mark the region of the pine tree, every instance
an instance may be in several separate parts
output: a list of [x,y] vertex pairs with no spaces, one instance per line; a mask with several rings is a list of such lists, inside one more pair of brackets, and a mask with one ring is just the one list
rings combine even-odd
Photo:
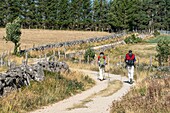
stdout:
[[116,31],[123,30],[128,28],[128,23],[127,8],[127,0],[114,0],[111,4],[111,8],[109,14],[109,23],[114,31]]
[[128,2],[127,10],[128,22],[128,28],[130,31],[134,31],[135,29],[135,31],[140,30],[147,30],[149,22],[148,23],[149,19],[148,16],[146,12],[147,12],[147,8],[145,6],[144,2],[143,2],[139,0],[132,0]]
[[0,27],[4,27],[5,25],[5,15],[6,11],[5,8],[6,10],[5,4],[5,0],[1,0],[0,3]]
[[58,24],[60,29],[66,29],[68,26],[70,21],[69,19],[70,11],[69,13],[70,8],[69,10],[70,6],[69,8],[70,3],[69,5],[69,0],[59,0],[59,4],[58,11],[59,9],[58,16]]
[[[99,0],[94,0],[93,3],[93,10],[92,15],[93,27],[97,27],[99,26],[100,14],[100,5]],[[96,28],[94,29],[97,30]]]
[[20,0],[5,0],[5,2],[3,4],[4,7],[2,7],[6,9],[2,9],[5,11],[5,18],[4,16],[6,23],[11,22],[16,18],[21,15],[21,5],[19,4],[21,4]]
[[81,16],[83,21],[83,25],[82,29],[88,28],[90,25],[91,22],[92,24],[92,11],[91,13],[92,8],[92,4],[91,0],[83,0],[82,9],[82,11]]

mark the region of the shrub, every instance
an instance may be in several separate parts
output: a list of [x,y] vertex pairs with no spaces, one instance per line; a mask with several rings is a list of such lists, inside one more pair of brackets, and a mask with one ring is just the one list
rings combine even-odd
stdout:
[[160,31],[159,33],[156,29],[153,34],[155,37],[160,35]]
[[128,37],[124,40],[127,44],[131,44],[138,43],[142,42],[142,38],[136,37],[134,34]]
[[[93,49],[89,48],[86,50],[84,57],[86,63],[87,61],[88,63],[88,59],[90,63],[93,59],[94,61],[95,55],[95,51]],[[89,56],[89,60],[88,58]]]
[[160,67],[161,66],[165,63],[168,62],[168,57],[170,54],[170,41],[164,40],[165,39],[161,40],[157,43],[156,51],[157,51],[156,59],[157,58],[156,60],[158,61]]

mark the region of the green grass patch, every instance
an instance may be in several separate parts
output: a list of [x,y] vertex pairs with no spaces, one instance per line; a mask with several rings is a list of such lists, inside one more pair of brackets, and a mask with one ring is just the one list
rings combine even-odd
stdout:
[[147,41],[149,43],[158,43],[161,39],[165,40],[170,41],[170,35],[160,35]]
[[87,86],[91,85],[91,87],[94,83],[89,77],[85,76],[84,77],[77,74],[78,77],[79,75],[79,81],[76,77],[71,79],[70,79],[65,76],[60,75],[62,74],[50,72],[49,71],[45,71],[45,80],[42,82],[32,82],[30,86],[22,88],[20,91],[15,91],[8,95],[8,96],[0,98],[0,113],[23,113],[27,112],[40,108],[41,106],[45,106],[59,101],[69,97],[86,89],[87,89],[86,85]]

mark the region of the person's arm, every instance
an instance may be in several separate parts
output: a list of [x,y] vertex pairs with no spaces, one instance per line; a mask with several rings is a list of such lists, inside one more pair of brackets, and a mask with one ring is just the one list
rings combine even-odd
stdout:
[[125,60],[124,59],[125,63],[128,63],[127,56],[127,55],[126,53]]
[[107,59],[105,55],[104,58],[105,62],[104,60],[105,64],[106,65],[107,65],[107,61],[106,63]]
[[136,62],[136,56],[134,56],[134,62]]
[[98,65],[100,65],[100,59],[99,61],[100,57],[101,56],[98,56],[98,60],[97,61]]
[[136,67],[136,57],[134,57],[134,67]]
[[125,54],[125,59],[124,60],[125,64],[125,68],[127,68],[127,61],[126,56]]

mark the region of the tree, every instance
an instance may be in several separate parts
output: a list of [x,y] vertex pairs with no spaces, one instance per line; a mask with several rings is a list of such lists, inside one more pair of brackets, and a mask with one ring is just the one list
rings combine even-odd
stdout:
[[118,31],[123,30],[128,28],[128,24],[127,26],[128,22],[127,9],[128,0],[113,0],[111,4],[111,6],[109,14],[109,23],[114,31]]
[[166,62],[168,61],[168,57],[170,54],[170,41],[163,39],[164,40],[160,40],[157,45],[156,49],[157,53],[156,57],[159,64],[159,66],[161,66]]
[[89,27],[89,26],[92,21],[92,14],[91,9],[92,11],[92,5],[91,0],[83,0],[82,9],[81,17],[83,22],[83,27],[82,28],[84,29],[88,27]]
[[6,35],[7,36],[3,37],[7,42],[10,41],[14,43],[14,53],[13,51],[14,55],[16,55],[18,51],[18,47],[20,46],[19,40],[20,41],[21,32],[20,28],[21,30],[21,21],[19,17],[17,18],[11,23],[7,23],[6,28]]
[[69,13],[70,15],[69,8],[69,0],[59,0],[58,5],[59,3],[58,11],[58,15],[57,19],[58,21],[59,29],[64,29],[62,28],[66,29],[70,21],[69,18]]
[[88,62],[92,62],[90,61],[94,60],[95,56],[95,51],[89,47],[86,51],[84,57],[85,61]]
[[146,5],[144,1],[143,2],[139,0],[132,0],[128,2],[127,7],[127,16],[128,22],[127,20],[128,26],[128,30],[132,31],[136,30],[134,31],[141,30],[147,30],[148,22],[149,21],[146,9],[147,9],[145,5]]
[[2,0],[0,2],[0,27],[4,27],[5,26],[4,23],[5,20],[4,19],[5,15],[4,17],[5,13],[4,8],[7,8],[5,6],[5,2],[6,1]]
[[[97,23],[98,24],[99,24],[100,12],[100,7],[99,0],[94,0],[92,10],[92,14],[93,12],[92,16],[93,26],[98,27]],[[97,30],[96,28],[95,30]]]

